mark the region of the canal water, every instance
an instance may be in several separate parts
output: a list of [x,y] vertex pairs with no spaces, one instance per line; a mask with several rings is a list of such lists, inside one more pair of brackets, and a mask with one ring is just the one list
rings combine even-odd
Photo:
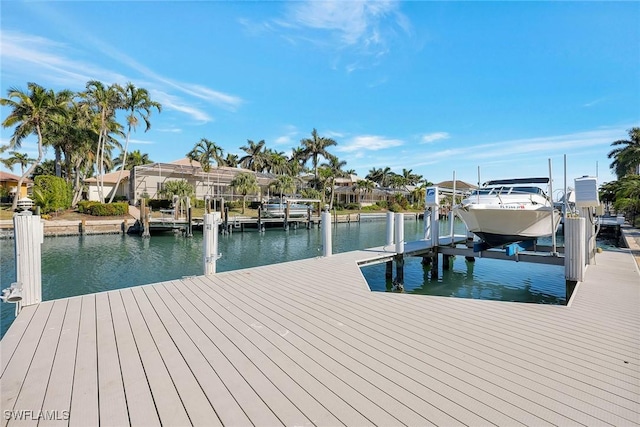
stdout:
[[[173,234],[155,235],[148,239],[126,235],[102,235],[55,237],[46,237],[42,246],[42,284],[43,300],[49,300],[177,279],[187,276],[203,274],[203,249],[202,234],[196,231],[192,239]],[[463,257],[455,257],[452,269],[443,272],[441,264],[438,278],[431,277],[429,268],[423,268],[420,258],[408,258],[405,263],[405,293],[537,303],[564,304],[565,298],[564,267],[481,259],[472,264]],[[219,247],[222,257],[217,263],[218,272],[322,256],[321,230],[316,227],[309,230],[304,228],[287,230],[269,229],[263,234],[253,230],[219,236]],[[365,222],[333,225],[333,252],[337,253],[385,245],[386,239],[386,221]],[[14,252],[14,240],[0,238],[0,289],[6,288],[16,280]],[[385,264],[362,267],[363,274],[373,291],[389,291],[392,285],[385,280]],[[423,221],[405,220],[405,242],[423,238]],[[2,337],[14,319],[14,304],[0,303]],[[440,235],[448,234],[448,225],[443,221]],[[456,224],[457,233],[464,233],[463,224]]]

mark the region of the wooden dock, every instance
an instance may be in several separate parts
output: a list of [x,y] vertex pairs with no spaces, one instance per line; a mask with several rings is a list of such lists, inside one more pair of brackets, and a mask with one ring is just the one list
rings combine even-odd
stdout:
[[224,425],[231,426],[320,425],[445,426],[640,425],[640,275],[631,254],[626,251],[600,253],[567,307],[390,293],[370,292],[357,263],[388,257],[390,253],[374,249],[229,272],[52,301],[24,308],[1,342],[0,405],[3,411],[3,425],[142,426]]

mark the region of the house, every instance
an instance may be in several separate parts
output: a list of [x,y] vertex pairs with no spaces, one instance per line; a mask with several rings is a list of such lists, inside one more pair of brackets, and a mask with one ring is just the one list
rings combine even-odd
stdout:
[[10,173],[0,171],[0,197],[6,202],[11,202],[18,192],[18,199],[25,197],[27,197],[30,192],[33,185],[33,181],[27,177],[23,180],[19,193],[17,187],[20,177]]
[[[202,200],[208,196],[212,198],[230,200],[240,199],[241,195],[234,193],[234,189],[230,186],[230,182],[241,172],[247,172],[255,175],[262,194],[268,194],[270,184],[275,180],[275,176],[271,174],[253,172],[247,169],[219,166],[212,166],[209,172],[205,172],[198,161],[191,161],[187,157],[168,163],[154,163],[135,167],[131,170],[128,191],[129,202],[135,203],[142,198],[146,197],[154,199],[161,198],[160,194],[166,182],[174,180],[185,180],[195,188],[195,198]],[[261,198],[257,194],[256,199]]]
[[[103,188],[103,196],[106,202],[110,199],[112,194],[115,193],[114,197],[120,196],[126,198],[128,194],[129,171],[125,170],[122,173],[120,183],[116,189],[116,184],[121,172],[119,171],[112,172],[102,175],[101,180]],[[83,180],[87,188],[83,198],[92,201],[100,201],[98,176]]]

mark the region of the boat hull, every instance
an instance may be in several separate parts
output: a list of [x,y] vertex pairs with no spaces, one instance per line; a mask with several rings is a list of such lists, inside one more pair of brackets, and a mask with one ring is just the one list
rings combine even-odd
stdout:
[[[286,204],[264,204],[262,210],[265,217],[278,218],[284,218],[286,213]],[[309,206],[300,204],[292,205],[289,211],[289,218],[298,217],[305,217],[308,213]]]
[[555,215],[553,229],[551,223],[551,216],[552,210],[547,206],[525,205],[494,205],[472,204],[466,206],[454,208],[455,212],[466,225],[468,229],[491,246],[495,247],[526,240],[549,236],[556,231],[560,221],[560,213],[554,210]]

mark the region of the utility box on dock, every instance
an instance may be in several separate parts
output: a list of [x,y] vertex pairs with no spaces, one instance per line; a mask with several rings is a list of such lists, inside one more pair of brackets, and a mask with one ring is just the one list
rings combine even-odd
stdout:
[[426,195],[425,200],[427,208],[428,207],[437,207],[440,205],[439,200],[439,194],[438,187],[427,187],[426,190]]
[[597,178],[585,176],[580,178],[575,178],[575,204],[577,208],[590,207],[596,207],[600,205],[598,193]]

